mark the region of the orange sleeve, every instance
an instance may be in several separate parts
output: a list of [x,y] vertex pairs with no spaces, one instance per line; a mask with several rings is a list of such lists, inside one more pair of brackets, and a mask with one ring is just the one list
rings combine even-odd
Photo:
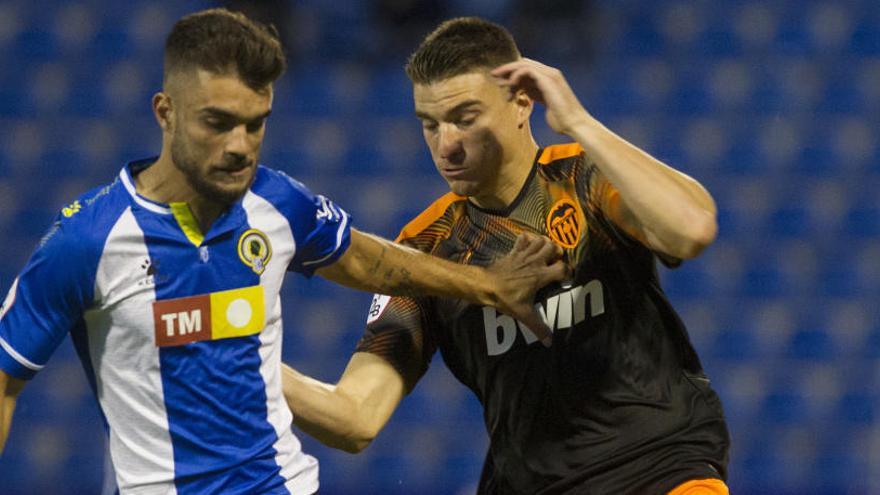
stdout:
[[693,480],[683,483],[668,493],[668,495],[729,495],[729,490],[725,483],[718,479],[709,479]]
[[638,241],[647,246],[647,240],[635,217],[631,214],[623,201],[618,190],[600,171],[596,170],[592,178],[589,195],[591,207],[596,207],[619,228]]

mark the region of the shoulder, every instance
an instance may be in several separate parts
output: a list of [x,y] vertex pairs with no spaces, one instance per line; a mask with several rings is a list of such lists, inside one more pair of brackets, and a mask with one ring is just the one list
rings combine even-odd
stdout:
[[60,209],[54,221],[39,242],[26,270],[42,266],[58,285],[70,277],[91,276],[100,259],[111,231],[125,210],[131,206],[127,193],[117,180],[110,184],[96,188],[81,195]]
[[542,149],[537,161],[542,175],[551,178],[556,178],[560,176],[568,177],[585,169],[584,165],[589,162],[585,151],[581,145],[577,143],[569,143],[565,144],[556,144],[548,146]]
[[455,221],[464,210],[466,202],[466,197],[449,192],[439,198],[407,224],[401,231],[396,241],[411,245],[423,251],[429,251],[438,242],[448,236]]
[[76,248],[100,247],[112,228],[124,211],[130,207],[130,198],[118,178],[111,183],[97,187],[81,195],[60,209],[53,224],[41,242],[41,246],[58,236],[66,244],[74,244]]
[[308,200],[314,196],[307,186],[295,179],[291,177],[282,171],[259,165],[253,185],[251,187],[252,192],[272,202],[286,202],[295,201],[299,199],[304,199]]

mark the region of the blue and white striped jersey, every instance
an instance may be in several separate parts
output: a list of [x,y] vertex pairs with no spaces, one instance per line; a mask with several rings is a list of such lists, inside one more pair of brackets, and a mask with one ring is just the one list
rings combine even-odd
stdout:
[[350,216],[333,203],[280,172],[260,166],[250,190],[202,235],[186,203],[158,204],[136,194],[132,177],[155,160],[128,163],[113,183],[84,195],[63,211],[13,285],[0,310],[0,367],[12,376],[27,380],[42,368],[66,334],[70,333],[108,426],[110,450],[118,485],[122,494],[311,494],[318,489],[317,460],[301,452],[300,443],[291,431],[292,416],[282,395],[280,370],[282,326],[279,292],[286,271],[295,271],[310,276],[316,268],[335,262],[350,243]]

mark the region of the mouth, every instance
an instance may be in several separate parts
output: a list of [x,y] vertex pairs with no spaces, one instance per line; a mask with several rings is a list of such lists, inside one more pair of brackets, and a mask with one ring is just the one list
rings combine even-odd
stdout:
[[242,164],[230,166],[215,167],[215,171],[223,175],[232,177],[237,178],[249,175],[253,167],[252,164],[246,163]]
[[469,171],[466,167],[448,167],[441,169],[441,174],[446,178],[451,179],[455,179],[460,178],[467,175]]

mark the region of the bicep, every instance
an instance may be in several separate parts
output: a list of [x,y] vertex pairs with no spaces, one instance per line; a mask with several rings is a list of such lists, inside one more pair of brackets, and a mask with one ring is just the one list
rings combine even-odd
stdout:
[[597,170],[591,186],[591,195],[594,199],[594,204],[598,206],[604,216],[621,231],[655,253],[662,262],[668,266],[676,266],[680,264],[681,260],[665,253],[659,247],[659,241],[650,230],[642,224],[615,187]]
[[25,380],[19,379],[12,376],[0,369],[0,394],[3,398],[4,402],[10,399],[14,402],[17,397],[23,388],[26,382]]
[[18,396],[24,386],[25,381],[12,377],[0,368],[0,454],[3,450],[10,430],[12,416]]

